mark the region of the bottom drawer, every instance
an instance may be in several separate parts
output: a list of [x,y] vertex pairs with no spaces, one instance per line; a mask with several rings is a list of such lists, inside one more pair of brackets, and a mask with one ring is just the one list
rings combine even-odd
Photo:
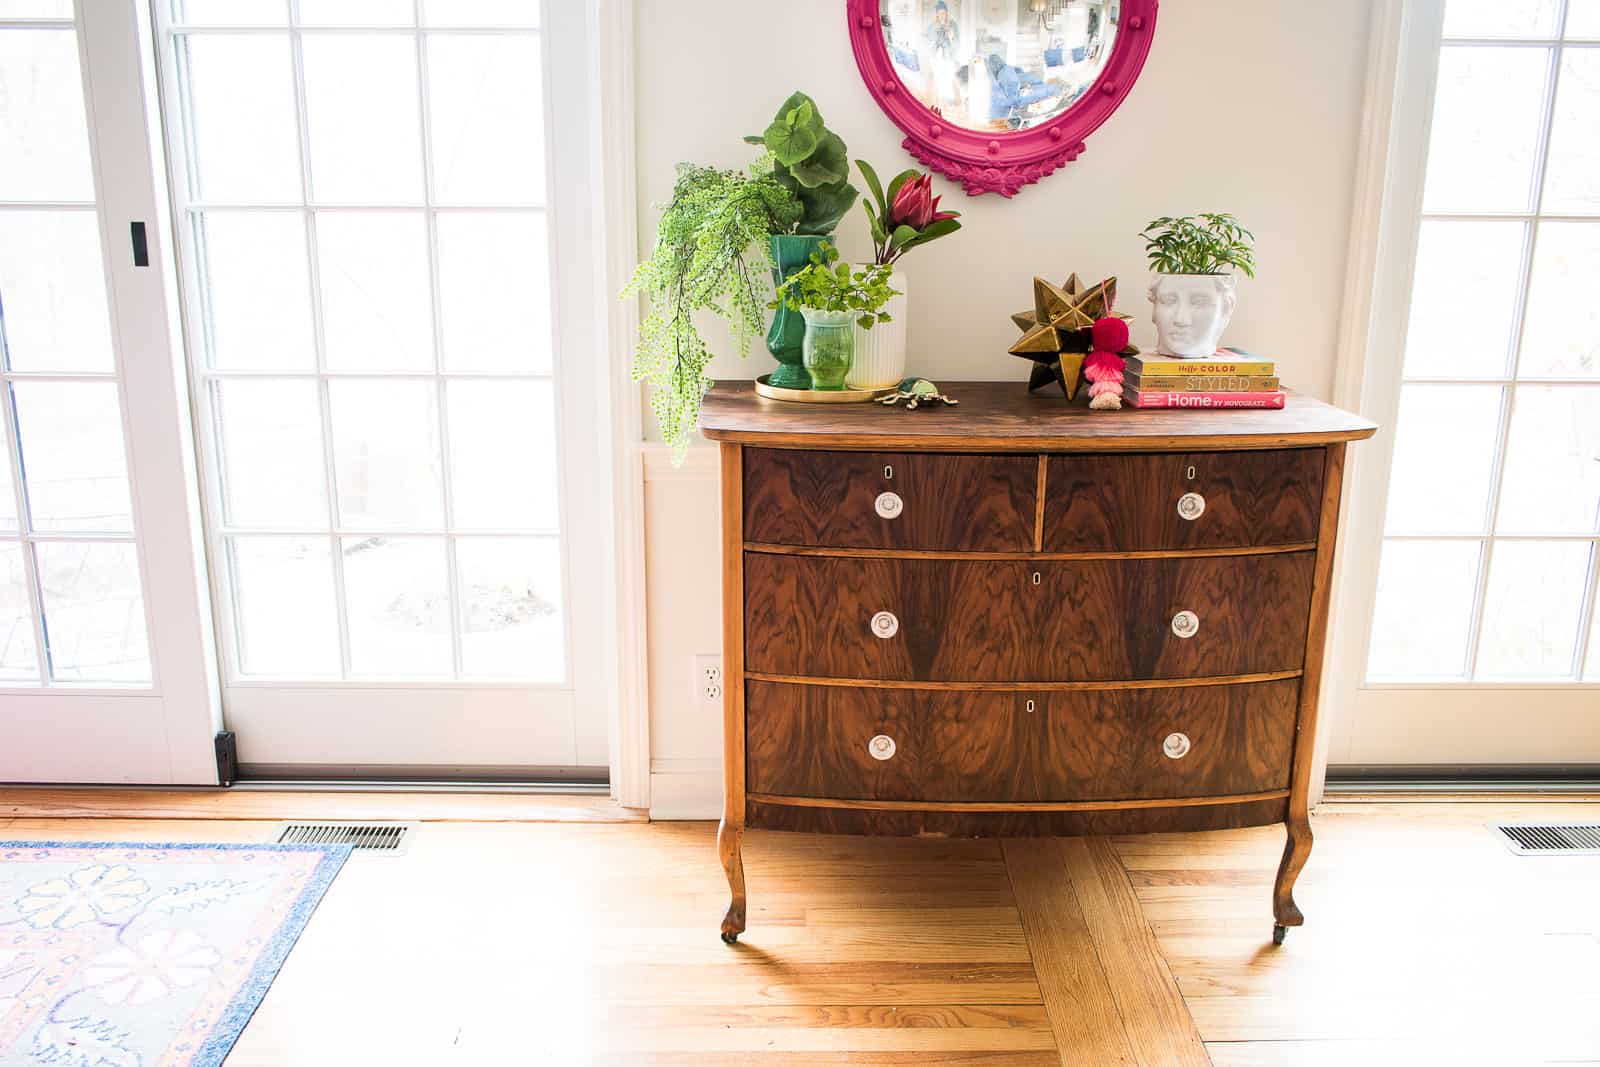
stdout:
[[991,692],[827,686],[748,681],[746,691],[747,792],[843,799],[1016,802],[1179,798],[1253,793],[1289,788],[1299,684],[1298,679],[1243,684],[1097,691]]

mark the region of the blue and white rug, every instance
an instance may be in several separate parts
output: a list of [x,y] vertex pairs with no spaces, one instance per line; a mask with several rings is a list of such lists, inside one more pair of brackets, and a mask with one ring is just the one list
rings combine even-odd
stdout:
[[254,844],[148,844],[0,841],[0,1067],[212,1067],[222,1062],[269,987],[310,916],[349,854],[349,846]]

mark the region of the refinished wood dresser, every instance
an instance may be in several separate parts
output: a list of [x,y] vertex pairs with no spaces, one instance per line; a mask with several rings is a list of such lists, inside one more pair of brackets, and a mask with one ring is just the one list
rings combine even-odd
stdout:
[[958,383],[949,389],[960,405],[904,411],[877,404],[802,405],[757,398],[748,382],[717,384],[703,404],[702,432],[720,443],[723,556],[725,809],[717,843],[733,897],[720,929],[729,943],[746,928],[746,896],[740,844],[745,827],[854,834],[1008,836],[1207,830],[1285,822],[1288,838],[1273,893],[1274,939],[1304,920],[1291,891],[1312,847],[1307,808],[1345,445],[1375,432],[1370,421],[1296,394],[1282,411],[1095,411],[1009,383]]

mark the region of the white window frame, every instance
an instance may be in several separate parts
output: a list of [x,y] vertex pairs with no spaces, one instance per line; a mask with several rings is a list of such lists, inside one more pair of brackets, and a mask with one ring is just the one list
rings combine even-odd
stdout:
[[[1369,43],[1368,79],[1357,171],[1333,402],[1360,411],[1380,425],[1375,438],[1351,447],[1329,647],[1330,670],[1323,694],[1325,727],[1318,742],[1314,780],[1320,785],[1327,765],[1397,764],[1512,765],[1563,763],[1563,754],[1593,752],[1600,725],[1571,714],[1574,699],[1592,702],[1600,683],[1580,681],[1585,646],[1578,649],[1579,678],[1482,682],[1468,679],[1368,680],[1367,664],[1399,403],[1426,167],[1446,0],[1376,0]],[[1509,428],[1513,374],[1506,383],[1495,461],[1499,469]],[[1387,730],[1386,759],[1370,760],[1374,732]],[[1594,602],[1597,567],[1591,566],[1585,609]],[[1548,143],[1550,115],[1546,113],[1539,148],[1541,162]],[[1492,527],[1476,540],[1512,540],[1494,534]],[[1479,586],[1487,575],[1488,559],[1480,563]],[[1559,77],[1559,55],[1549,77]],[[1532,269],[1529,249],[1523,269]]]
[[[115,372],[107,375],[9,375],[13,380],[73,379],[118,381],[152,673],[148,688],[46,684],[0,688],[0,781],[166,784],[216,784],[214,736],[222,721],[195,477],[195,460],[180,345],[173,330],[175,293],[164,237],[168,230],[163,159],[153,148],[154,53],[148,12],[133,0],[79,0],[72,20],[6,20],[6,26],[72,27],[77,35],[96,199],[94,205],[61,205],[96,211],[104,257]],[[146,222],[149,266],[133,266],[129,233],[134,220]]]
[[[632,88],[620,63],[631,58],[631,8],[617,0],[595,4],[544,3],[539,36],[584,42],[582,48],[546,49],[544,70],[547,152],[564,149],[547,172],[551,278],[562,490],[561,531],[569,638],[567,684],[425,680],[276,681],[242,676],[235,668],[225,553],[221,544],[220,473],[207,461],[207,523],[222,649],[228,726],[238,730],[241,762],[277,768],[327,767],[334,774],[364,768],[413,768],[417,762],[403,753],[430,737],[456,748],[448,765],[506,773],[528,764],[514,753],[570,751],[570,756],[544,763],[610,767],[613,795],[633,807],[647,804],[648,750],[641,679],[631,680],[642,661],[642,532],[637,479],[627,469],[637,463],[637,391],[617,386],[613,361],[592,356],[608,350],[610,330],[628,328],[612,311],[617,249],[632,242],[631,96],[621,105],[613,92]],[[162,85],[175,174],[184,165],[176,77],[162,0],[152,0],[159,13]],[[192,228],[187,224],[187,188],[172,187],[184,302],[199,307]],[[529,689],[568,703],[561,718],[522,716],[525,729],[511,737],[500,727],[525,701]],[[210,417],[208,381],[217,374],[202,368],[201,338],[191,336],[191,400],[201,419]],[[268,725],[290,739],[266,753],[252,747],[252,738]],[[373,698],[355,719],[348,714],[350,694],[365,691]],[[415,34],[425,63],[425,30],[359,28],[361,32]],[[584,86],[582,96],[564,89],[558,109],[550,86]],[[290,30],[298,58],[301,30]],[[436,210],[429,187],[423,211]],[[583,576],[584,587],[575,591],[571,576]],[[427,137],[426,95],[420,100]],[[628,211],[615,209],[626,194]]]

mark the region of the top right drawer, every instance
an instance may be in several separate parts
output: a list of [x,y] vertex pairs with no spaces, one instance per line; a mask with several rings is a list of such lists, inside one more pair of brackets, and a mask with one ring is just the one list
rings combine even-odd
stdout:
[[1191,548],[1245,548],[1316,542],[1318,535],[1324,452],[1322,448],[1265,451],[1079,455],[1050,455],[1047,467],[1043,549],[1050,552],[1145,551]]

